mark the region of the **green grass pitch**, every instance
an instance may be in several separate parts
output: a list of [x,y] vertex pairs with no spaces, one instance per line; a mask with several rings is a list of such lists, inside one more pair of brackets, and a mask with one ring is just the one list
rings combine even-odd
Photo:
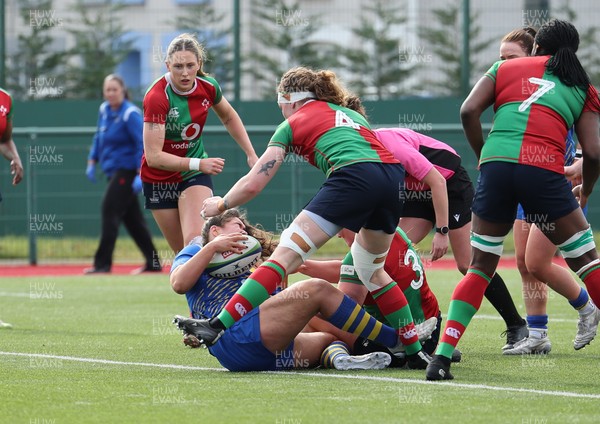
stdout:
[[[550,356],[503,357],[501,353],[503,324],[486,300],[459,345],[464,361],[451,367],[456,379],[452,382],[430,383],[424,382],[424,371],[395,370],[348,372],[317,370],[279,373],[227,373],[206,350],[185,348],[171,321],[173,314],[187,314],[185,298],[172,292],[165,274],[130,277],[113,276],[0,278],[0,318],[15,325],[12,330],[0,330],[0,423],[168,423],[187,422],[210,423],[271,423],[275,424],[424,422],[429,423],[600,423],[600,342],[596,341],[578,353],[572,347],[577,315],[563,298],[553,293],[549,294],[550,336],[553,346]],[[458,272],[430,270],[428,279],[445,313],[452,289],[460,278]],[[519,308],[523,311],[518,273],[513,270],[501,270]]]

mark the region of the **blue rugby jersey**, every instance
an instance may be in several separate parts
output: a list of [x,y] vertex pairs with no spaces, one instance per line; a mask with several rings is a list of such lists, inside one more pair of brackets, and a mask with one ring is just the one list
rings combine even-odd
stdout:
[[[223,309],[225,305],[243,283],[250,273],[250,272],[235,278],[219,278],[211,276],[206,272],[202,273],[196,284],[186,294],[186,298],[193,318],[199,319],[204,318],[211,318],[216,315]],[[185,263],[195,255],[202,248],[198,245],[192,244],[185,247],[179,252],[175,258],[171,269],[172,271],[179,266]]]
[[566,140],[565,163],[566,166],[571,165],[574,161],[576,153],[576,142],[574,139],[574,127],[571,127],[567,134]]

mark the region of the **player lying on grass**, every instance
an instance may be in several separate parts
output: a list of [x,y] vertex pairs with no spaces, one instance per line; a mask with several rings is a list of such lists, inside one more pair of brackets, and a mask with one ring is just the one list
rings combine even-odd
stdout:
[[[321,279],[309,279],[295,284],[271,297],[247,314],[220,337],[208,350],[224,367],[232,371],[253,371],[316,367],[321,361],[326,365],[340,369],[359,369],[382,368],[390,364],[391,356],[380,351],[353,358],[341,343],[337,343],[334,335],[324,332],[302,333],[302,330],[312,317],[319,315],[338,328],[347,330],[358,336],[375,341],[397,351],[402,346],[394,329],[377,321],[354,302],[330,284]],[[244,246],[240,243],[248,234],[260,240],[266,257],[274,246],[266,233],[247,224],[244,217],[235,208],[211,219],[205,225],[202,236],[203,247],[192,243],[180,252],[173,263],[170,279],[173,290],[186,296],[193,318],[176,317],[175,322],[185,334],[184,342],[192,346],[200,344],[201,335],[197,333],[199,318],[211,317],[220,310],[247,278],[248,273],[237,278],[223,279],[212,277],[205,271],[215,253],[225,251],[240,252]],[[422,361],[418,354],[408,356],[409,366],[422,367]],[[430,335],[435,325],[422,326],[424,339]]]
[[[402,290],[407,300],[412,318],[418,328],[421,323],[432,320],[436,325],[429,339],[425,340],[422,345],[423,350],[429,354],[433,353],[438,341],[442,318],[437,299],[428,284],[423,265],[418,253],[406,235],[401,229],[397,228],[386,259],[384,269]],[[297,271],[311,277],[322,278],[332,283],[338,283],[338,289],[358,303],[370,314],[386,324],[386,318],[380,311],[368,290],[361,282],[355,272],[351,252],[348,252],[343,261],[337,260],[322,261],[314,260],[307,260]],[[362,354],[378,350],[385,349],[372,342],[358,338],[350,334],[339,334],[330,324],[318,319],[312,319],[309,325],[314,329],[331,332],[347,343],[354,346],[354,354]],[[354,240],[355,233],[348,229],[343,229],[339,234],[350,248]],[[402,355],[396,354],[397,360],[393,357],[391,366],[402,366],[405,361],[400,360]],[[456,349],[451,359],[455,362],[459,362],[461,358],[461,352]]]

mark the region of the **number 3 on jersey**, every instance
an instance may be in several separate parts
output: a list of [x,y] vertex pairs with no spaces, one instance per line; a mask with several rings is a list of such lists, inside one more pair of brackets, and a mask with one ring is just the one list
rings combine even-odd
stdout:
[[412,270],[416,273],[416,279],[411,282],[411,287],[416,290],[420,289],[422,287],[424,278],[423,268],[418,257],[417,253],[411,248],[406,250],[404,258],[404,265],[408,266],[412,266]]
[[528,79],[530,83],[539,85],[539,88],[528,98],[519,106],[518,111],[521,112],[525,111],[532,104],[546,93],[555,87],[555,82],[538,78],[532,77]]
[[346,127],[350,127],[355,129],[359,129],[360,125],[355,122],[347,115],[342,111],[337,109],[335,117],[335,126],[338,127],[344,126]]

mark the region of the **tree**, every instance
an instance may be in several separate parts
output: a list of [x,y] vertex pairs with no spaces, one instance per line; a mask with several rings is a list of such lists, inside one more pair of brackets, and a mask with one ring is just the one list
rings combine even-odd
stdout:
[[384,0],[378,0],[365,7],[361,19],[360,26],[351,30],[359,40],[358,47],[344,50],[345,66],[351,73],[350,81],[353,91],[361,97],[377,100],[393,97],[408,92],[409,87],[403,86],[403,82],[407,80],[410,74],[417,66],[420,59],[414,53],[417,49],[401,49],[402,40],[397,37],[390,36],[393,32],[394,26],[406,23],[406,18],[402,12],[405,8]]
[[24,24],[29,29],[28,33],[19,35],[16,53],[10,56],[7,62],[7,72],[6,77],[7,87],[15,98],[31,100],[31,99],[62,96],[64,87],[63,73],[65,61],[64,52],[50,52],[48,47],[52,45],[53,39],[51,32],[56,27],[62,25],[62,20],[56,16],[52,7],[52,0],[31,0],[21,3],[19,12]]
[[597,87],[600,87],[600,56],[598,56],[598,46],[600,43],[597,38],[598,32],[598,27],[591,26],[580,32],[580,48],[578,52],[578,55],[584,68],[590,77],[591,82]]
[[67,31],[72,35],[75,41],[75,46],[68,52],[71,58],[67,70],[68,83],[66,96],[72,98],[95,99],[101,96],[101,85],[105,76],[113,72],[118,64],[123,61],[132,49],[133,40],[124,40],[125,32],[119,12],[123,9],[123,5],[115,4],[110,0],[103,0],[102,4],[93,9],[85,4],[85,0],[76,0],[73,9],[79,17],[71,21]]
[[257,44],[251,48],[251,52],[247,57],[245,72],[253,76],[258,94],[263,98],[272,100],[277,82],[283,73],[292,67],[301,65],[316,68],[330,68],[340,65],[336,55],[340,48],[332,43],[321,43],[310,39],[318,29],[319,19],[315,16],[305,16],[298,2],[291,2],[283,0],[261,0],[252,4],[251,39]]
[[[462,0],[453,0],[452,4],[448,5],[443,8],[433,10],[435,21],[432,26],[421,30],[420,35],[430,46],[432,52],[440,61],[435,65],[444,77],[440,80],[432,80],[426,81],[430,87],[444,95],[461,95],[461,83],[462,61],[461,57],[463,28],[460,4]],[[477,64],[472,58],[487,48],[490,43],[499,41],[498,36],[480,41],[481,28],[478,24],[479,13],[474,12],[470,14],[469,49],[470,54],[469,67],[469,81],[474,74],[478,77],[490,64]]]
[[232,32],[231,26],[224,27],[218,23],[225,22],[225,14],[220,14],[216,12],[213,5],[209,2],[191,5],[187,8],[185,13],[170,21],[169,24],[182,31],[196,34],[198,39],[206,49],[207,59],[203,67],[204,71],[212,75],[216,78],[224,92],[232,86],[233,80],[233,64],[232,51],[229,36]]

